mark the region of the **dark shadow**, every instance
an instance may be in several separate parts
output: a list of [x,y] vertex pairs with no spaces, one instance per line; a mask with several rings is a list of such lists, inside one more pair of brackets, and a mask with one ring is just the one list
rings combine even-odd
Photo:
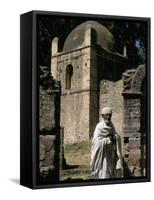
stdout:
[[16,178],[10,178],[9,180],[14,183],[20,185],[20,179]]
[[85,180],[81,178],[73,178],[75,179],[71,178],[68,178],[60,182],[65,183],[73,183],[83,181]]
[[77,168],[80,166],[78,165],[71,165],[67,164],[66,159],[64,156],[64,152],[63,154],[62,161],[61,167],[62,165],[62,170],[72,169]]
[[78,168],[80,166],[78,165],[70,165],[66,164],[63,166],[63,170],[67,169],[71,169]]
[[123,158],[123,162],[124,174],[124,178],[133,177],[133,175],[129,169],[127,164],[124,160]]

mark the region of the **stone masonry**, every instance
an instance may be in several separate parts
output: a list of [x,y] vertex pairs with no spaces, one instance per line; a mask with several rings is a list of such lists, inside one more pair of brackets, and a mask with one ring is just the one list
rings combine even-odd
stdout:
[[124,121],[123,125],[124,133],[124,160],[127,165],[128,169],[127,168],[127,173],[124,174],[127,176],[144,176],[146,172],[145,165],[145,159],[146,154],[145,150],[145,146],[144,142],[146,138],[146,133],[143,131],[145,131],[142,127],[142,123],[145,123],[142,118],[142,114],[144,111],[144,103],[142,103],[142,97],[145,95],[143,94],[147,91],[142,91],[141,89],[144,82],[145,76],[145,65],[141,65],[135,70],[130,71],[126,71],[123,75],[124,91],[123,89],[124,105]]
[[42,184],[54,183],[59,180],[59,168],[60,160],[59,156],[60,152],[60,127],[59,123],[60,119],[60,83],[53,79],[47,67],[43,66],[40,66],[40,79],[39,100],[39,162],[39,182]]
[[[52,40],[51,70],[53,77],[61,82],[62,89],[61,98],[61,127],[64,128],[64,143],[73,143],[89,139],[92,137],[95,127],[99,120],[99,109],[111,103],[111,99],[115,99],[112,104],[113,110],[120,113],[120,115],[115,114],[114,119],[117,124],[118,130],[122,135],[122,105],[121,88],[119,88],[120,80],[124,71],[128,68],[127,65],[128,61],[126,57],[115,52],[114,51],[114,37],[104,26],[94,21],[88,21],[80,25],[69,34],[64,43],[63,50],[59,52],[59,40],[57,37]],[[105,93],[99,85],[104,81],[111,83],[112,87]],[[67,74],[68,68],[71,68],[71,74]],[[71,87],[67,88],[68,81]],[[116,92],[116,96],[114,96],[114,92]]]
[[[124,166],[125,176],[143,176],[146,172],[145,162],[146,158],[145,146],[146,136],[144,124],[145,102],[146,91],[145,86],[145,65],[142,65],[133,67],[130,65],[126,47],[125,46],[123,55],[120,54],[114,51],[115,40],[113,35],[103,26],[97,22],[93,21],[87,21],[77,27],[69,34],[64,43],[62,51],[59,50],[60,42],[56,36],[52,41],[51,58],[51,69],[54,79],[60,81],[61,85],[60,123],[62,129],[64,134],[64,143],[74,143],[91,139],[96,125],[100,119],[100,111],[105,106],[111,106],[113,110],[113,114],[112,119],[118,134],[121,136],[123,142],[122,145],[124,160]],[[52,122],[52,115],[48,115],[48,110],[42,110],[42,117],[44,114],[44,119],[50,118]],[[54,123],[49,124],[45,121],[42,125],[54,127]]]

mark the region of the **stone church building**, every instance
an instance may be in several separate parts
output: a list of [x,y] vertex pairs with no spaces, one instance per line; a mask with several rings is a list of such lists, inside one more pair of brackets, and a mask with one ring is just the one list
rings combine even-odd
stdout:
[[123,55],[122,55],[115,51],[115,38],[107,28],[95,21],[87,21],[75,28],[67,37],[64,43],[62,51],[59,51],[60,40],[56,37],[52,40],[51,71],[53,78],[61,82],[61,97],[60,120],[60,125],[64,132],[64,143],[73,143],[90,139],[92,136],[96,125],[100,119],[100,111],[105,106],[110,106],[113,110],[112,120],[118,133],[122,139],[122,145],[124,160],[127,164],[128,169],[124,176],[140,176],[145,174],[146,164],[146,129],[145,125],[146,89],[146,72],[145,65],[135,66],[130,65],[126,46],[123,47]]
[[146,117],[147,99],[147,89],[146,85],[147,81],[146,76],[146,65],[132,66],[127,55],[127,49],[125,44],[123,48],[123,55],[115,51],[115,38],[107,28],[95,21],[88,21],[81,24],[70,33],[65,40],[62,51],[60,50],[61,42],[56,36],[52,41],[51,50],[51,74],[46,66],[39,66],[40,79],[39,100],[39,146],[40,150],[39,157],[40,183],[49,183],[59,180],[59,169],[61,168],[63,160],[63,135],[64,137],[64,143],[76,143],[82,141],[91,139],[96,125],[101,120],[100,111],[104,106],[108,106],[112,107],[113,113],[112,120],[115,126],[117,133],[122,137],[122,146],[124,162],[124,177],[141,176],[146,175],[146,167],[147,155],[146,151],[147,137]]
[[115,52],[114,48],[115,42],[114,37],[107,28],[95,21],[87,21],[75,28],[67,37],[64,43],[62,51],[59,51],[60,42],[57,37],[53,39],[52,43],[51,72],[54,78],[60,81],[62,89],[61,98],[61,125],[64,129],[64,139],[65,143],[71,143],[89,139],[92,136],[94,129],[100,118],[100,110],[105,106],[111,106],[113,110],[113,115],[112,119],[115,124],[118,134],[123,135],[124,111],[123,113],[124,108],[123,103],[124,99],[122,94],[123,90],[123,84],[122,75],[126,70],[131,68],[129,65],[129,61],[127,57],[127,50],[125,45],[123,55]]
[[[57,36],[52,40],[51,71],[53,77],[52,79],[45,66],[40,68],[41,75],[40,78],[40,99],[39,104],[40,108],[39,112],[40,116],[39,120],[40,128],[40,173],[44,175],[44,170],[48,171],[53,168],[52,158],[54,154],[59,155],[56,151],[60,148],[55,146],[55,151],[49,146],[60,144],[53,142],[60,136],[59,124],[59,119],[61,128],[64,132],[64,143],[74,143],[91,139],[96,125],[100,119],[100,111],[105,106],[111,106],[113,110],[112,120],[119,135],[121,135],[124,161],[124,168],[129,169],[125,172],[125,176],[141,176],[146,174],[146,126],[145,122],[146,104],[146,65],[134,66],[130,65],[126,46],[123,47],[123,56],[115,51],[115,38],[107,28],[95,21],[87,21],[78,26],[69,34],[65,40],[62,51],[61,52],[59,47],[61,44]],[[61,87],[61,93],[58,84],[55,80],[60,81]],[[53,169],[53,174],[57,174]]]

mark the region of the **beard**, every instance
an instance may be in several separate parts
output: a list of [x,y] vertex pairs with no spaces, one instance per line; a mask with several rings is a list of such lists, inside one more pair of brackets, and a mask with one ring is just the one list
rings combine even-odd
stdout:
[[110,125],[110,120],[108,119],[104,119],[104,120],[106,124],[106,125]]

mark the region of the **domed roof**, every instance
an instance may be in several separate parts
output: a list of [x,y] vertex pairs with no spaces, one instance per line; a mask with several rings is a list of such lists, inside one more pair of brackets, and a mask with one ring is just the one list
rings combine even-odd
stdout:
[[78,49],[82,47],[84,47],[84,39],[86,30],[90,27],[96,31],[97,35],[97,44],[103,48],[109,51],[112,51],[114,47],[114,38],[112,34],[106,27],[95,21],[86,21],[75,28],[67,37],[64,43],[63,50],[65,52],[67,52]]

